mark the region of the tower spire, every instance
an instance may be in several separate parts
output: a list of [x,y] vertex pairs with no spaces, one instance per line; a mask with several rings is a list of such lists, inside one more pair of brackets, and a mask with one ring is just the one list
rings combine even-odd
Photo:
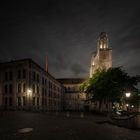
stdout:
[[108,47],[108,40],[107,33],[105,32],[101,32],[100,36],[99,34],[98,44],[98,48],[101,49],[107,49]]

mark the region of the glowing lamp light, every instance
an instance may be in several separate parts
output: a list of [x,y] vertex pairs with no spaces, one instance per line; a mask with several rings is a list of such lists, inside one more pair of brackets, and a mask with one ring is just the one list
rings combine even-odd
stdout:
[[127,92],[129,93],[125,93],[125,94],[128,99],[131,95],[131,93]]
[[27,92],[29,95],[33,92],[32,91],[31,89],[28,89]]
[[100,46],[101,50],[103,47],[101,43]]
[[126,104],[127,108],[129,105],[130,104]]
[[130,106],[133,108],[134,108],[134,105]]

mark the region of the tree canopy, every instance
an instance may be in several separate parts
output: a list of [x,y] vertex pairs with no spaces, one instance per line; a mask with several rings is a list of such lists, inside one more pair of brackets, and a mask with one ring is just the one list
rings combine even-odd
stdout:
[[136,87],[138,83],[139,81],[140,83],[140,76],[129,76],[123,69],[122,71],[122,67],[117,67],[115,68],[111,68],[107,70],[97,70],[89,80],[85,82],[81,85],[81,90],[85,91],[85,92],[90,94],[91,99],[94,100],[101,101],[106,99],[107,101],[114,102],[120,102],[122,98],[126,92],[131,92],[134,96],[136,98],[138,92],[138,88]]

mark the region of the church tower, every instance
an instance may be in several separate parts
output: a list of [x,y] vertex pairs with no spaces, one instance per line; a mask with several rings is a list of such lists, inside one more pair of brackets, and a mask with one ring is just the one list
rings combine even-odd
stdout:
[[94,74],[97,69],[107,69],[111,67],[112,67],[112,50],[113,49],[109,48],[108,37],[106,33],[105,32],[101,32],[101,34],[99,36],[97,45],[97,49],[95,53],[93,54],[92,55],[91,61],[90,72],[90,78],[91,78],[93,74]]

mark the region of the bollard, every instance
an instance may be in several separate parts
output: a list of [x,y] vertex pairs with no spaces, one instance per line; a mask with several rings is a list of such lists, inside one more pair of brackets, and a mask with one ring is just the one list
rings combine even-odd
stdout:
[[84,118],[84,113],[82,111],[80,114],[80,118]]
[[66,113],[66,117],[70,117],[70,114],[68,110]]

